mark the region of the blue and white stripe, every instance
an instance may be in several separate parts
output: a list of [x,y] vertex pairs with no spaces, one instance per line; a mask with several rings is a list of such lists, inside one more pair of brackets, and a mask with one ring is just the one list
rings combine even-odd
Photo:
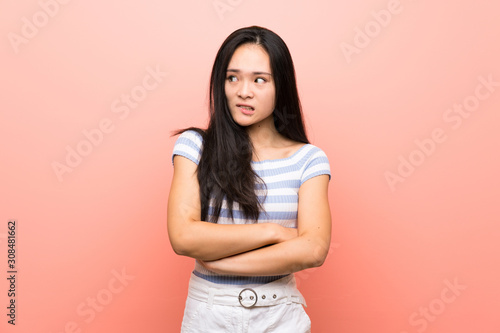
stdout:
[[[258,223],[277,223],[285,227],[296,228],[297,224],[298,192],[301,185],[307,180],[317,176],[326,174],[331,177],[329,161],[325,153],[319,148],[311,144],[305,144],[292,155],[287,158],[252,162],[252,167],[265,183],[265,190],[261,184],[256,184],[256,192],[263,205],[264,211],[260,213]],[[176,155],[183,156],[198,164],[200,159],[202,147],[202,137],[195,131],[186,131],[180,135],[175,144],[172,159]],[[197,262],[195,266],[195,274],[212,282],[227,284],[261,284],[270,282],[283,276],[248,277],[219,275],[207,270]],[[238,224],[253,223],[244,218],[237,203],[233,204],[233,219],[231,219],[224,200],[218,224]],[[214,211],[210,205],[209,214]]]

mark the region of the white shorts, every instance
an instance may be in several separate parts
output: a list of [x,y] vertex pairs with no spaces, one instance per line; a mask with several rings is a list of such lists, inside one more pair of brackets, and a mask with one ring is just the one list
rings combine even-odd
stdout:
[[188,295],[181,329],[181,333],[269,333],[273,332],[280,333],[307,333],[311,331],[311,322],[303,307],[305,300],[296,287],[295,279],[293,274],[272,282],[262,285],[247,285],[243,286],[220,284],[213,283],[191,274]]

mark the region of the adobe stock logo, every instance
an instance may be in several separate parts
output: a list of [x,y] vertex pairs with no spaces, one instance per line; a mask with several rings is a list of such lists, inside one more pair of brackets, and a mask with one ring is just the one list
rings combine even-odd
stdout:
[[[455,278],[452,283],[447,279],[443,281],[445,286],[441,291],[440,296],[433,299],[425,306],[420,306],[418,310],[410,314],[409,319],[409,324],[416,329],[418,333],[422,333],[426,331],[430,323],[435,322],[439,316],[445,312],[451,304],[455,302],[459,296],[461,296],[462,292],[467,289],[467,286],[459,283],[457,278]],[[405,330],[403,333],[408,333]]]
[[393,17],[402,13],[403,7],[399,0],[389,0],[386,9],[383,9],[371,12],[371,19],[365,23],[363,27],[355,26],[354,29],[355,34],[352,43],[341,42],[339,46],[348,64],[352,62],[352,57],[355,55],[360,54],[362,50],[369,46],[372,40],[379,36],[384,29],[387,28],[392,21]]
[[85,331],[85,325],[87,325],[94,321],[98,314],[104,311],[106,307],[110,305],[115,298],[115,296],[123,292],[130,282],[134,280],[135,276],[128,275],[125,271],[125,268],[122,268],[121,273],[113,269],[110,273],[114,276],[109,279],[106,288],[100,289],[96,294],[88,297],[77,306],[76,310],[76,314],[83,319],[83,322],[71,321],[66,322],[62,331],[58,331],[58,333],[81,333]]
[[242,0],[214,0],[212,4],[218,16],[221,21],[224,20],[225,16],[227,12],[232,12],[244,1]]
[[[95,149],[103,143],[105,136],[113,132],[115,128],[115,122],[109,118],[105,117],[100,120],[95,128],[88,129],[84,129],[80,132],[84,138],[80,139],[74,146],[66,145],[66,155],[62,163],[55,160],[51,163],[53,171],[61,183],[65,174],[70,173],[83,162],[84,158],[90,155]],[[129,117],[131,111],[139,107],[141,102],[145,100],[150,93],[158,88],[168,73],[161,71],[160,66],[157,64],[155,69],[150,66],[146,66],[146,73],[143,77],[140,84],[133,86],[128,93],[123,93],[111,103],[111,112],[117,114],[120,120],[124,120]]]
[[26,44],[38,35],[39,31],[47,25],[51,19],[55,17],[59,13],[61,6],[67,4],[72,0],[41,0],[38,2],[40,9],[29,18],[24,15],[21,19],[21,27],[20,34],[13,32],[9,32],[7,36],[13,49],[16,54],[19,53],[19,45]]
[[[438,146],[448,139],[445,129],[436,126],[431,132],[429,137],[421,139],[414,139],[415,148],[405,156],[398,154],[398,164],[396,172],[386,171],[384,174],[385,179],[392,192],[395,192],[397,183],[402,183],[415,172],[416,168],[420,166],[437,151]],[[500,82],[495,82],[491,73],[487,77],[481,76],[477,77],[479,82],[474,89],[474,93],[463,98],[462,103],[456,103],[450,108],[444,111],[442,118],[445,124],[449,124],[452,130],[458,130],[462,125],[464,120],[469,118],[473,113],[479,109],[481,102],[489,99],[500,85]]]

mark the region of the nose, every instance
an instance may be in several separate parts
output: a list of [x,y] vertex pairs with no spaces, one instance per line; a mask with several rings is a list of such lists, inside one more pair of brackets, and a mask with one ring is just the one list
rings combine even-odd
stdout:
[[239,97],[244,99],[253,97],[253,92],[250,84],[247,79],[241,82],[241,83],[239,86],[238,93],[237,93]]

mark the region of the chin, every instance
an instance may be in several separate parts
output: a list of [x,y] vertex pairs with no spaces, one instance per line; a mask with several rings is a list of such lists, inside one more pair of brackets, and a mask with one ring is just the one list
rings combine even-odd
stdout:
[[234,116],[233,114],[232,119],[233,117],[234,122],[241,126],[246,127],[251,125],[255,122],[253,120],[249,119],[249,117],[248,116],[238,115]]
[[240,126],[245,127],[249,127],[249,126],[253,125],[253,122],[245,121],[241,121],[235,120],[236,123]]

